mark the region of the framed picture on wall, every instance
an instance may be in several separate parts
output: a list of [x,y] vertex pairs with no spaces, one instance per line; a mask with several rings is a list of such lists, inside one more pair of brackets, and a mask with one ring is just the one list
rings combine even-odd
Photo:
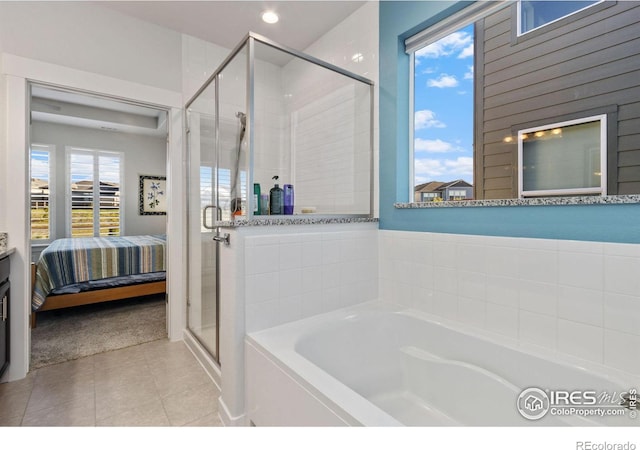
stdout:
[[167,204],[166,199],[167,195],[166,190],[166,177],[161,176],[139,175],[139,215],[166,215],[167,211]]

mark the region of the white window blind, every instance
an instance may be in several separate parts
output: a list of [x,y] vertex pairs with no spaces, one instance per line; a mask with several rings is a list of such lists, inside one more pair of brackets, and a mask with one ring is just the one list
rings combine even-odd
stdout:
[[123,153],[115,152],[70,148],[67,152],[67,199],[68,235],[72,237],[93,236],[120,236],[123,231],[123,200],[122,196],[123,168]]
[[54,145],[32,144],[30,155],[30,170],[31,176],[30,197],[31,227],[31,239],[38,241],[50,241],[55,234],[54,227],[55,208],[54,210],[55,192],[54,188],[55,182]]

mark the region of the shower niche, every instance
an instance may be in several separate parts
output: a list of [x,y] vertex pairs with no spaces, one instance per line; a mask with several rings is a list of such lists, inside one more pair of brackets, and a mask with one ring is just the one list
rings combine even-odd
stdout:
[[224,61],[186,106],[189,154],[189,201],[192,206],[200,205],[203,230],[232,225],[237,221],[252,221],[269,218],[285,219],[291,215],[269,214],[270,191],[277,183],[282,190],[286,184],[293,186],[293,207],[285,212],[298,217],[373,217],[372,195],[373,141],[372,137],[373,83],[367,79],[253,33],[249,33]]

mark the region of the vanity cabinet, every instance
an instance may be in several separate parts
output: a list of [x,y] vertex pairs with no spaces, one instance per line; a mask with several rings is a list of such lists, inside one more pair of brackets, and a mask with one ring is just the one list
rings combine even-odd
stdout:
[[3,374],[9,365],[9,313],[10,291],[9,272],[10,274],[10,261],[9,256],[0,257],[0,378]]

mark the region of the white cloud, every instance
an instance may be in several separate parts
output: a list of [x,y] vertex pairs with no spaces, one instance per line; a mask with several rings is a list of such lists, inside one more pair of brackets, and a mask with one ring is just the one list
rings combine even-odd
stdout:
[[474,47],[473,43],[472,43],[467,46],[459,53],[457,57],[458,59],[462,59],[475,56],[474,55]]
[[427,110],[421,110],[415,112],[414,125],[416,130],[428,128],[445,128],[446,126],[444,123],[436,119],[436,115],[433,111]]
[[464,79],[474,80],[474,67],[472,66],[468,66],[469,71],[464,74]]
[[454,160],[445,160],[444,162],[447,169],[451,172],[459,173],[465,175],[473,175],[473,157],[459,157]]
[[458,85],[458,81],[455,76],[450,75],[446,74],[441,74],[439,78],[435,79],[429,79],[427,82],[427,86],[430,87],[444,88],[455,87]]
[[429,159],[417,159],[415,162],[414,168],[416,183],[432,181],[436,181],[440,179],[445,174],[445,170],[444,166],[441,161],[437,160]]
[[473,39],[471,34],[462,32],[455,32],[417,51],[416,52],[416,59],[425,58],[438,58],[444,56],[449,56],[457,52],[464,52],[469,45],[473,46]]
[[414,139],[414,151],[418,152],[439,153],[443,153],[452,152],[457,150],[451,143],[443,141],[439,139],[431,140],[427,140],[419,138]]
[[473,157],[459,157],[454,159],[437,160],[435,159],[416,159],[414,167],[416,183],[432,181],[451,181],[462,178],[471,180],[473,176]]

